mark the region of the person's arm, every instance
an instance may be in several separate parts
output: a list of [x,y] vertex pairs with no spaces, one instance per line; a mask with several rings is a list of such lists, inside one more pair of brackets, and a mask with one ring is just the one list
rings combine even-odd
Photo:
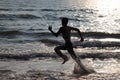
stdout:
[[49,26],[48,28],[49,32],[50,30],[52,34],[57,37],[60,33],[60,28],[59,30],[56,34],[52,29],[52,26]]
[[81,38],[81,40],[79,41],[83,42],[84,40],[83,36],[82,35],[80,30],[76,28],[70,27],[72,31],[73,30],[74,30],[78,32]]

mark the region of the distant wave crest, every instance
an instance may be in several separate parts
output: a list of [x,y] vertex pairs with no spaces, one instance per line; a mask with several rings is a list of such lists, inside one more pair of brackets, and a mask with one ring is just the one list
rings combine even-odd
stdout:
[[40,17],[30,14],[0,14],[0,20],[9,20],[20,19],[18,18],[23,19],[33,19],[40,18]]

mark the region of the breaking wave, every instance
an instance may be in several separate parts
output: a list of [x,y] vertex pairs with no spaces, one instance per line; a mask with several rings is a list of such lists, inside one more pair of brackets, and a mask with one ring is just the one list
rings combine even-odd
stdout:
[[[85,41],[81,43],[80,41],[74,41],[73,44],[74,47],[80,46],[83,47],[120,47],[120,42],[108,41],[97,41],[93,40],[95,41]],[[64,42],[50,39],[42,39],[41,42],[44,42],[42,43],[49,45],[47,46],[52,45],[50,46],[57,45],[63,45],[63,43]]]
[[[89,40],[85,41],[81,43],[82,42],[77,41],[79,40],[73,42],[74,47],[75,46],[90,47],[120,47],[120,41],[116,41],[112,40],[113,41],[107,40],[109,41],[100,40],[99,39],[109,38],[119,39],[120,38],[120,34],[110,34],[106,33],[92,32],[85,32],[87,33],[83,33],[83,36],[86,38],[93,38],[92,42],[91,40]],[[33,41],[39,41],[45,44],[50,46],[57,45],[62,45],[64,42],[62,40],[58,40],[50,39],[52,36],[53,35],[48,32],[31,32],[27,31],[13,30],[9,31],[11,30],[2,30],[4,31],[0,31],[0,37],[3,37],[1,38],[5,37],[10,39],[10,36],[13,40],[15,35],[16,36],[17,36],[18,39],[19,37],[20,36],[27,37],[27,36],[32,38],[33,39],[35,40]],[[75,33],[73,33],[74,38],[75,36],[79,36]],[[95,39],[97,39],[99,40],[94,40]]]
[[[14,34],[12,35],[16,34],[17,36],[17,34],[22,35],[27,34],[28,35],[32,34],[32,36],[37,35],[35,36],[39,35],[37,36],[43,35],[41,36],[48,35],[48,37],[52,34],[48,32],[35,32],[34,33],[34,29],[28,30],[29,31],[25,30],[27,31],[17,30],[8,30],[5,28],[0,28],[1,32],[0,30],[0,35],[6,35],[6,34],[10,35]],[[115,38],[119,39],[120,38],[120,34],[118,33],[110,33],[112,34],[101,32],[82,32],[83,36],[85,37],[98,38],[98,39],[103,38]],[[72,36],[78,36],[77,33],[72,33]],[[42,29],[38,29],[38,31],[44,30]],[[35,30],[37,31],[37,29]]]
[[53,58],[57,58],[57,56],[53,54],[39,53],[32,53],[30,54],[23,54],[19,55],[11,54],[0,54],[0,59],[10,59],[23,60],[27,60],[35,58],[39,58],[43,57],[48,58],[49,57]]
[[77,46],[88,47],[120,47],[120,42],[108,41],[85,41],[81,43],[77,41],[77,42],[72,43],[75,45],[73,46]]
[[[59,58],[59,56],[55,53],[50,54],[52,53],[31,53],[29,54],[19,54],[21,55],[15,54],[0,54],[0,59],[9,59],[22,60],[28,60],[36,58],[42,59],[40,58]],[[90,58],[97,59],[97,58],[102,60],[108,58],[113,58],[120,59],[120,54],[118,53],[107,53],[103,52],[105,53],[81,53],[78,55],[79,57],[84,59],[85,58]]]

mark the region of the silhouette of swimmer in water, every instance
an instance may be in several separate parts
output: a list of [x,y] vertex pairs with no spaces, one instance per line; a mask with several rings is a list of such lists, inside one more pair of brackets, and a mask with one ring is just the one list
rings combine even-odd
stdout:
[[84,40],[79,29],[71,27],[67,25],[68,23],[68,18],[62,18],[62,27],[59,28],[61,29],[57,30],[59,31],[55,33],[54,31],[53,33],[52,26],[49,26],[48,28],[55,37],[56,35],[56,37],[60,34],[62,34],[62,36],[65,41],[65,45],[58,46],[54,49],[57,54],[62,58],[64,59],[62,60],[64,60],[62,64],[64,64],[67,60],[68,62],[68,57],[66,55],[62,54],[63,53],[59,50],[67,50],[73,59],[76,61],[77,56],[76,55],[73,49],[73,45],[72,44],[70,36],[71,38],[71,31],[73,30],[78,32],[81,38],[81,42],[85,41]]

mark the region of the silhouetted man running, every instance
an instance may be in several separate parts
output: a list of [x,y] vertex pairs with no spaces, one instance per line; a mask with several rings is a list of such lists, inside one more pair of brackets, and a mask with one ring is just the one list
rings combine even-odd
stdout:
[[91,69],[87,69],[82,63],[81,61],[76,55],[73,49],[73,46],[71,40],[71,30],[74,30],[78,32],[81,38],[81,42],[85,41],[84,40],[79,29],[71,27],[67,25],[68,23],[68,19],[66,18],[62,18],[62,27],[59,28],[61,29],[57,30],[59,31],[55,33],[54,31],[53,33],[52,26],[48,26],[50,27],[48,28],[51,32],[51,33],[57,37],[59,34],[62,34],[63,39],[65,40],[65,44],[60,46],[58,46],[55,48],[55,52],[62,58],[64,59],[62,60],[64,60],[62,64],[64,64],[67,60],[68,62],[68,57],[66,55],[62,54],[63,53],[59,50],[67,50],[71,56],[76,62],[80,67],[82,70],[82,74],[88,74],[94,72],[95,72],[95,71]]
[[81,42],[85,41],[84,40],[79,29],[71,27],[67,25],[68,23],[68,18],[62,18],[62,27],[59,28],[61,29],[57,30],[59,31],[55,33],[54,31],[53,33],[52,26],[48,26],[50,27],[48,28],[55,37],[56,35],[56,37],[60,34],[62,34],[62,36],[65,41],[65,45],[58,46],[54,49],[57,54],[62,58],[64,59],[62,60],[64,60],[62,64],[64,64],[67,60],[68,62],[68,57],[66,55],[62,54],[63,53],[59,50],[67,50],[73,59],[76,61],[77,56],[76,55],[73,49],[73,46],[71,40],[71,30],[74,30],[78,32],[81,38]]

